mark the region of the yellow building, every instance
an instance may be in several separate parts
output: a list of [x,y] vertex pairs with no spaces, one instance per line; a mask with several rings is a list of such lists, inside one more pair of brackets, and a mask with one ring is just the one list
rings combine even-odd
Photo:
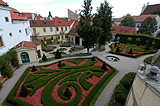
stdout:
[[40,42],[36,43],[34,42],[24,41],[22,42],[16,46],[15,50],[16,50],[18,56],[19,64],[21,64],[31,62],[35,62],[39,61],[42,57],[43,56],[41,47],[41,43]]
[[45,42],[47,39],[51,39],[52,41],[56,40],[60,41],[59,42],[63,40],[67,40],[67,36],[66,36],[72,27],[74,23],[74,20],[71,20],[67,18],[62,18],[56,17],[54,18],[49,18],[41,20],[30,20],[30,24],[31,28],[32,36],[36,36],[39,39],[43,39]]

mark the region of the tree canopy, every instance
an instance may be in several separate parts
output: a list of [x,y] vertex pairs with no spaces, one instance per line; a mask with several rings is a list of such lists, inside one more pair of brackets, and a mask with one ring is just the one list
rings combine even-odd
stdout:
[[157,22],[155,18],[149,17],[145,19],[142,23],[139,29],[139,32],[143,34],[149,34],[154,33],[157,29]]
[[91,7],[92,0],[84,0],[83,10],[82,9],[79,15],[80,17],[79,25],[77,27],[77,33],[78,33],[80,37],[84,39],[84,44],[83,44],[87,49],[87,53],[89,53],[89,49],[93,44],[94,43],[93,36],[94,36],[93,33],[94,30],[92,24],[91,25],[92,21],[92,18],[93,16],[91,12],[92,12],[92,5]]
[[97,13],[96,13],[93,21],[93,25],[98,27],[99,29],[100,27],[99,32],[99,48],[101,45],[105,45],[106,41],[110,42],[110,40],[112,36],[111,32],[112,22],[112,8],[107,1],[104,1],[104,3],[101,3],[99,8],[97,9]]
[[133,27],[135,27],[135,22],[133,18],[129,16],[127,16],[121,21],[120,26]]

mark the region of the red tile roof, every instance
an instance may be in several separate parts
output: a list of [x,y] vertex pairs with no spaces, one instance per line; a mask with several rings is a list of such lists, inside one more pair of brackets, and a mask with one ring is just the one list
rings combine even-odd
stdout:
[[76,33],[76,28],[78,25],[79,24],[78,21],[75,21],[75,22],[72,28],[68,34],[69,35],[78,35],[77,31]]
[[0,1],[0,5],[7,6],[8,6],[8,4],[1,0]]
[[160,12],[160,4],[156,4],[154,5],[148,5],[147,7],[143,12],[143,13],[140,14],[142,15],[150,14],[157,10],[159,10]]
[[114,31],[112,31],[113,34],[122,33],[131,34],[135,34],[136,30],[135,29],[131,27],[117,26],[113,26],[110,28]]
[[30,20],[30,26],[33,27],[49,27],[54,26],[54,21],[52,20]]
[[28,19],[24,16],[22,16],[22,14],[20,12],[13,8],[11,8],[10,12],[12,20],[26,20]]
[[[136,16],[131,16],[135,21],[136,22],[143,22],[147,17],[151,17],[154,18],[158,16],[157,14],[151,15],[152,14],[148,15],[144,15]],[[116,19],[115,18],[115,22],[120,22],[127,16],[123,16],[123,17]]]
[[21,43],[16,46],[16,48],[25,47],[36,48],[36,43],[34,42],[26,41],[22,41]]
[[55,17],[54,19],[53,17],[54,23],[54,25],[57,26],[68,26],[68,24],[63,18]]
[[34,14],[34,16],[37,20],[41,20],[39,19],[44,18],[39,14],[31,13],[27,13],[23,12],[22,14],[24,14],[28,19],[32,19],[32,14]]

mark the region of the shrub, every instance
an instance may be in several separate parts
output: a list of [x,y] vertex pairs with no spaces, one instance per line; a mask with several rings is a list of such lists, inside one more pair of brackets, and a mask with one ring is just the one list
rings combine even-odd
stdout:
[[61,61],[59,61],[58,66],[58,67],[62,67]]
[[118,44],[116,42],[114,46],[117,47]]
[[55,56],[56,60],[57,59],[63,58],[62,57],[58,49],[57,50]]
[[91,60],[92,61],[96,61],[94,55]]
[[71,44],[67,42],[65,43],[63,43],[59,46],[62,47],[71,47]]
[[32,68],[32,72],[37,71],[36,67],[33,65]]
[[117,94],[115,99],[116,99],[117,102],[123,104],[124,105],[126,101],[127,95],[126,97],[126,93],[119,93],[121,94]]
[[107,71],[106,64],[104,61],[103,64],[101,68],[101,70]]
[[115,52],[120,52],[120,48],[118,46]]
[[21,88],[20,96],[25,98],[30,92],[23,84]]
[[129,54],[133,54],[133,52],[132,47],[128,53]]
[[99,44],[96,44],[96,47],[92,50],[94,51],[98,50]]
[[43,54],[42,61],[47,61],[47,58],[45,54]]
[[101,45],[100,49],[98,50],[101,51],[105,51],[105,45]]
[[145,50],[149,50],[149,45],[147,45],[147,48],[146,46]]
[[64,96],[68,98],[69,100],[70,98],[72,95],[72,94],[68,88],[69,87],[67,87],[64,93]]
[[153,56],[150,56],[144,59],[144,61],[145,63],[150,64],[151,64]]

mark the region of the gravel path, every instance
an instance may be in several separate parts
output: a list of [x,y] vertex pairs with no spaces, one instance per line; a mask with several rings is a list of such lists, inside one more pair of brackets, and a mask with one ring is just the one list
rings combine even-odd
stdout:
[[[106,50],[102,52],[98,52],[98,51],[92,53],[92,56],[96,56],[103,60],[114,67],[118,70],[119,70],[119,72],[110,82],[105,88],[97,100],[95,104],[95,106],[107,106],[108,102],[109,101],[111,97],[115,87],[119,82],[120,80],[126,73],[131,72],[136,72],[139,65],[140,64],[142,64],[144,59],[149,56],[152,56],[150,55],[143,56],[137,59],[130,58],[122,56],[116,55],[115,55],[108,53],[110,49],[109,46],[106,46]],[[2,89],[0,91],[0,104],[2,103],[7,96],[8,94],[14,86],[15,84],[21,76],[27,67],[34,65],[36,66],[39,65],[43,65],[48,64],[62,60],[72,58],[76,58],[74,57],[70,57],[66,58],[55,60],[49,62],[43,63],[34,63],[24,64],[19,68],[15,71],[13,77],[6,81],[5,82],[3,85]],[[106,55],[107,56],[110,55],[116,56],[120,58],[120,61],[118,62],[112,62],[105,59]],[[82,51],[78,51],[80,52],[84,51],[83,49]],[[90,56],[85,56],[88,57],[92,57]]]

